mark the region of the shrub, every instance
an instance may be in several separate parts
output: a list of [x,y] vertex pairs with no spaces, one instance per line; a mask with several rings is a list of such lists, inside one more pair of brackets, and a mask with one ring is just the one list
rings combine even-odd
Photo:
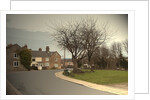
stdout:
[[29,72],[31,69],[30,65],[31,63],[31,51],[28,49],[24,49],[19,52],[21,64],[23,64],[25,68],[27,68]]

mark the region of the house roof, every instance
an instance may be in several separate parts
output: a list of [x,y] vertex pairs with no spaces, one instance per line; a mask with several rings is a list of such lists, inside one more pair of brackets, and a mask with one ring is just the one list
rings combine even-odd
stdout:
[[40,51],[33,51],[31,53],[33,58],[34,57],[49,57],[56,52],[52,52]]
[[18,44],[10,44],[6,46],[6,49],[8,49],[12,47],[16,47],[21,48]]

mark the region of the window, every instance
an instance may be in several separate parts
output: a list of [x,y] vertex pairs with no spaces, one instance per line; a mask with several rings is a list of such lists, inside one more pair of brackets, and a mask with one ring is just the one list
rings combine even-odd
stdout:
[[35,67],[35,64],[33,64],[31,65]]
[[19,65],[19,61],[14,61],[13,63],[13,67],[18,67]]
[[46,61],[49,61],[49,58],[47,56]]
[[43,66],[43,63],[38,63],[38,66]]
[[49,63],[45,63],[45,66],[49,66]]
[[18,58],[18,54],[16,53],[14,53],[14,58]]
[[32,61],[35,61],[35,58],[32,58]]
[[55,56],[57,56],[57,53],[55,53]]
[[55,57],[55,61],[58,61],[57,57],[56,59]]
[[54,64],[54,67],[58,67],[58,64]]

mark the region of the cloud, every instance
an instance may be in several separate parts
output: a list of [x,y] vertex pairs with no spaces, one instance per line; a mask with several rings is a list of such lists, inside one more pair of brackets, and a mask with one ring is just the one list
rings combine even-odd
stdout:
[[[6,43],[7,45],[11,43],[14,44],[16,43],[20,45],[21,46],[25,45],[26,43],[30,49],[34,50],[38,50],[38,48],[42,48],[43,51],[45,51],[45,47],[48,46],[49,46],[51,51],[56,51],[60,53],[63,58],[63,53],[64,51],[60,48],[58,47],[56,42],[55,42],[53,37],[51,36],[49,32],[41,32],[39,31],[33,32],[22,29],[11,28],[7,27],[6,32]],[[68,52],[66,56],[68,58],[72,57],[71,56],[69,52]]]
[[21,45],[27,44],[31,46],[31,48],[35,48],[34,49],[38,47],[42,47],[43,45],[47,45],[53,43],[53,39],[48,32],[41,32],[39,31],[33,32],[22,29],[10,28],[7,27],[6,34],[6,42],[7,44],[12,43],[17,43]]

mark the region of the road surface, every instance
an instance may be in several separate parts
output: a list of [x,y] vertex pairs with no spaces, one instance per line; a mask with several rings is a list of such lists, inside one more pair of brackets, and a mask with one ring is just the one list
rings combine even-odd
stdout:
[[105,92],[90,88],[74,83],[60,79],[55,76],[55,73],[61,71],[59,70],[44,70],[42,71],[27,71],[15,72],[7,73],[7,78],[14,87],[19,90],[22,94],[27,95],[114,95],[111,93]]

